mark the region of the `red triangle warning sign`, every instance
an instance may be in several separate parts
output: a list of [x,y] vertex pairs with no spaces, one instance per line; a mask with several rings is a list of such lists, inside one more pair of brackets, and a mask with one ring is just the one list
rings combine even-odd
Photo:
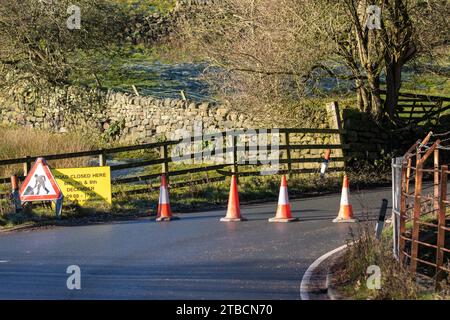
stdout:
[[30,171],[20,189],[20,199],[22,202],[31,201],[39,201],[56,200],[61,197],[61,192],[44,158],[37,158],[36,162]]

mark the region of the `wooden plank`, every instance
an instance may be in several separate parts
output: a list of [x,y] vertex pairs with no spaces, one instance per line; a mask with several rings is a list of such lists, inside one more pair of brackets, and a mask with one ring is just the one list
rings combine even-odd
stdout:
[[[290,171],[292,175],[293,174],[304,174],[319,173],[319,169],[292,169],[291,171],[287,170],[280,170],[272,174],[279,175],[288,174]],[[263,176],[265,175],[260,172],[262,171],[239,171],[238,176]],[[330,168],[326,171],[329,172],[341,172],[345,171],[345,168]],[[226,176],[230,176],[234,174],[233,173],[228,171],[218,170],[216,171],[221,174]]]
[[111,171],[116,171],[126,169],[135,168],[153,165],[161,164],[165,162],[165,160],[163,159],[152,159],[154,160],[149,160],[134,162],[125,164],[115,165],[110,167],[111,169]]
[[[292,158],[288,163],[288,159],[277,159],[279,164],[288,164],[289,162],[293,164],[296,163],[321,163],[323,162],[323,158],[317,157],[313,157],[315,158]],[[267,165],[267,163],[266,162],[258,161],[253,161],[255,162],[241,163],[238,165],[243,166],[250,166]],[[343,157],[337,157],[333,158],[330,158],[330,162],[344,162],[345,158]]]
[[399,104],[405,102],[410,102],[414,101],[421,102],[427,102],[429,101],[425,101],[421,98],[413,97],[400,97],[398,100],[398,102]]
[[[204,167],[183,169],[181,170],[170,171],[170,176],[176,176],[194,173],[213,171],[231,166],[231,164],[224,164],[220,165],[216,165]],[[157,173],[153,174],[132,177],[122,178],[116,179],[111,182],[114,184],[123,184],[127,183],[145,181],[155,179],[160,177],[162,173]]]
[[141,182],[159,178],[161,175],[160,173],[156,173],[154,174],[144,175],[140,176],[123,178],[120,178],[112,180],[111,183],[115,185],[119,184],[123,184],[137,182]]
[[413,111],[413,108],[408,106],[408,107],[399,108],[394,111],[398,114],[412,113],[411,112],[411,111],[414,113],[422,114],[425,112],[431,111],[435,109],[435,107],[429,107],[431,108],[425,107],[426,108],[421,107],[422,109],[423,110],[419,110],[416,108],[415,107]]
[[413,118],[416,117],[421,117],[421,118],[429,112],[417,111],[415,111],[411,113],[410,111],[403,111],[405,112],[401,111],[403,112],[397,112],[397,114],[402,115],[408,115]]
[[[195,185],[202,185],[208,183],[213,183],[225,181],[228,178],[225,176],[219,176],[221,177],[207,178],[184,182],[176,183],[172,183],[169,185],[170,189],[174,189],[187,187]],[[115,196],[119,196],[121,194],[131,195],[144,194],[148,193],[152,191],[155,191],[159,189],[159,185],[155,185],[153,186],[149,186],[149,187],[131,190],[120,192],[115,192],[111,195]]]
[[294,133],[301,133],[308,134],[306,133],[317,134],[345,134],[347,130],[340,129],[342,130],[334,129],[326,129],[306,128],[280,128],[279,131],[281,133],[287,133],[285,132]]
[[[169,157],[170,162],[175,162],[173,163],[179,162],[196,159],[203,159],[205,154],[212,156],[217,156],[226,154],[234,152],[235,150],[238,152],[246,152],[250,151],[255,146],[244,145],[246,146],[237,146],[236,149],[232,147],[226,147],[224,143],[222,147],[223,148],[219,149],[208,150],[207,152],[203,151],[194,153],[187,154],[179,157]],[[264,146],[258,147],[258,150],[268,150],[272,149],[272,145],[267,145],[269,146]],[[286,149],[288,146],[282,145],[277,147],[281,150]]]
[[218,176],[220,177],[206,178],[190,181],[174,183],[169,186],[172,188],[180,188],[187,187],[195,185],[200,185],[210,183],[215,183],[225,181],[227,177],[223,176]]
[[34,159],[41,157],[45,158],[47,160],[56,160],[73,158],[91,156],[98,156],[103,153],[106,154],[111,154],[129,151],[157,148],[166,145],[173,145],[179,143],[179,141],[170,141],[166,142],[161,142],[150,144],[145,144],[123,147],[85,151],[69,153],[59,154],[55,154],[35,156],[31,156],[20,158],[0,160],[0,165],[19,164],[26,162],[29,158]]
[[408,108],[412,107],[414,105],[428,108],[432,108],[436,107],[437,102],[432,101],[428,102],[429,101],[415,100],[411,100],[407,102],[398,103],[397,107]]
[[[323,162],[323,158],[316,157],[318,158],[301,158],[291,159],[291,162],[294,163],[321,163]],[[345,157],[333,157],[335,158],[330,158],[330,163],[333,162],[343,162],[345,161]],[[281,159],[279,160],[281,164],[286,163],[285,160],[286,159]]]
[[[312,150],[315,149],[319,150],[334,149],[349,149],[350,145],[346,144],[342,145],[336,144],[332,144],[316,145],[310,144],[312,145],[290,145],[292,146],[282,145],[278,146],[278,150],[287,150],[289,146],[292,149]],[[172,162],[179,162],[201,157],[203,155],[202,151],[197,153],[193,153],[186,155],[182,157],[171,157],[170,160]],[[219,155],[233,152],[234,148],[230,147],[225,149],[214,151],[216,150],[211,150],[211,156],[215,156]],[[236,149],[237,152],[246,152],[251,151],[251,147],[248,145],[243,146],[237,146]],[[271,150],[273,146],[270,145],[266,146],[258,147],[258,151]]]
[[171,175],[173,176],[177,176],[182,175],[196,173],[212,171],[214,171],[228,167],[233,166],[233,164],[222,164],[220,165],[215,165],[203,167],[194,168],[186,169],[181,170],[171,171]]
[[322,144],[324,145],[318,144],[307,144],[303,145],[290,145],[290,148],[296,150],[317,150],[336,149],[349,149],[351,145],[347,144]]

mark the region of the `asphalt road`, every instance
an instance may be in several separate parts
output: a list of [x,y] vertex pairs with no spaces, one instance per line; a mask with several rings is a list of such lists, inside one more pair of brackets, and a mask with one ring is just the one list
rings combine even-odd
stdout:
[[[331,223],[338,213],[340,194],[291,201],[294,216],[299,217],[300,221],[287,224],[266,222],[275,213],[276,202],[241,207],[244,216],[250,221],[235,223],[219,222],[219,218],[224,216],[224,210],[181,215],[181,220],[165,223],[157,223],[149,219],[74,227],[59,227],[50,229],[0,234],[0,299],[300,299],[300,282],[305,271],[316,258],[341,245],[349,238],[349,227],[356,229],[356,224]],[[391,192],[389,188],[350,194],[355,214],[360,217],[364,209],[372,218],[376,217],[383,197],[389,199],[389,209],[391,202]],[[81,290],[68,290],[66,285],[68,265],[78,265],[81,269]]]

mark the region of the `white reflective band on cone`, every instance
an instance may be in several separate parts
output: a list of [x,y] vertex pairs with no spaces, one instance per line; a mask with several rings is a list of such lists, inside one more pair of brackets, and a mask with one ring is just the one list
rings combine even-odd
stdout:
[[348,188],[343,188],[342,193],[340,205],[342,206],[343,205],[349,205],[348,190]]
[[163,204],[168,204],[169,202],[169,198],[167,189],[165,187],[161,187],[160,190],[160,202],[158,203]]
[[324,175],[328,167],[328,162],[322,162],[320,172],[321,175]]
[[288,194],[287,187],[281,186],[280,189],[278,203],[280,205],[285,205],[289,204]]

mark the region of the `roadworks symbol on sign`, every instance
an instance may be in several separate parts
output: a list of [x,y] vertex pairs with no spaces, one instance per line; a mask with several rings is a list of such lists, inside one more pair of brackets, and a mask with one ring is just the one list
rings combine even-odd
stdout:
[[61,192],[44,158],[38,158],[35,163],[33,167],[27,176],[24,182],[21,187],[20,192],[20,199],[22,202],[31,201],[46,201],[57,200],[61,198]]

